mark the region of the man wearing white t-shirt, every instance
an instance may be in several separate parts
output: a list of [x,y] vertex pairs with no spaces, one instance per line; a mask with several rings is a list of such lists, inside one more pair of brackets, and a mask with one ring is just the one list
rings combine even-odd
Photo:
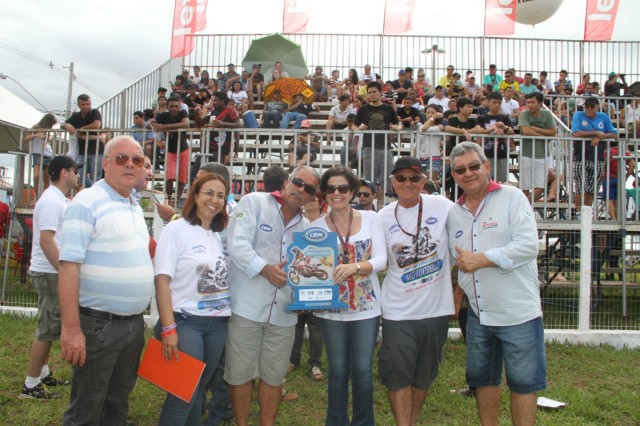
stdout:
[[392,184],[399,200],[388,205],[379,212],[378,223],[384,233],[389,265],[388,271],[382,286],[383,342],[379,352],[379,372],[382,382],[387,386],[396,424],[406,426],[415,424],[430,387],[436,377],[448,331],[448,321],[454,310],[449,261],[446,221],[452,203],[445,197],[420,193],[425,181],[420,160],[412,157],[401,157],[397,161],[392,172]]
[[[347,116],[355,111],[353,109],[350,105],[350,98],[347,94],[339,96],[339,104],[331,108],[326,125],[326,130],[339,129],[343,129],[347,124]],[[327,145],[331,144],[334,135],[333,132],[327,132]]]
[[67,156],[56,156],[51,160],[48,172],[51,178],[51,185],[45,190],[34,208],[33,221],[33,241],[31,263],[29,271],[33,285],[38,294],[38,320],[35,338],[32,345],[27,376],[20,397],[24,399],[48,399],[58,397],[54,394],[49,392],[45,386],[69,385],[69,381],[57,379],[49,370],[47,362],[52,341],[60,338],[60,310],[57,292],[58,284],[58,265],[61,229],[65,211],[69,203],[66,194],[76,187],[78,182],[78,168],[83,166]]

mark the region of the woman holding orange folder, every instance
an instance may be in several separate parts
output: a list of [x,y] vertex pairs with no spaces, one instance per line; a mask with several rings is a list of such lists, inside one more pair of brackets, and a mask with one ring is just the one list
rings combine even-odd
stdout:
[[154,262],[156,295],[160,319],[156,327],[156,337],[162,340],[162,349],[165,359],[171,362],[179,361],[179,351],[188,354],[207,364],[190,404],[186,403],[168,393],[158,421],[160,425],[199,425],[202,408],[202,395],[208,390],[202,385],[210,382],[217,367],[225,344],[231,302],[227,279],[228,268],[219,232],[226,227],[228,220],[226,206],[229,189],[224,178],[216,174],[205,174],[193,182],[183,209],[183,217],[170,223],[164,228],[158,243]]

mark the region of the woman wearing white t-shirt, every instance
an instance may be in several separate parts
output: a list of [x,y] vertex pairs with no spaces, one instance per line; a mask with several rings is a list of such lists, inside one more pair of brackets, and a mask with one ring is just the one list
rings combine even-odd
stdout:
[[[378,333],[380,310],[380,288],[376,272],[385,268],[387,259],[382,228],[375,226],[376,212],[353,210],[350,204],[361,183],[349,168],[338,166],[325,172],[321,178],[320,187],[331,210],[329,214],[312,223],[311,227],[318,227],[338,233],[339,264],[334,272],[333,280],[338,284],[339,300],[347,304],[349,308],[315,313],[319,317],[328,359],[329,378],[328,383],[328,405],[325,425],[341,425],[354,424],[375,425],[373,401],[373,374],[372,370],[374,346]],[[349,422],[349,376],[352,380],[353,416]]]
[[193,356],[206,364],[197,389],[190,403],[186,403],[168,393],[160,415],[159,424],[200,424],[203,395],[208,391],[204,385],[211,380],[219,363],[225,343],[231,302],[227,279],[228,269],[219,232],[225,229],[228,219],[226,208],[228,187],[225,179],[219,175],[207,173],[193,182],[183,209],[183,217],[168,224],[164,229],[158,242],[154,261],[156,296],[160,318],[156,327],[156,337],[161,338],[164,358],[172,362],[178,361],[178,350]]
[[234,101],[237,107],[239,107],[244,104],[248,105],[249,102],[247,92],[243,90],[241,81],[237,81],[233,83],[231,90],[228,93],[228,98]]

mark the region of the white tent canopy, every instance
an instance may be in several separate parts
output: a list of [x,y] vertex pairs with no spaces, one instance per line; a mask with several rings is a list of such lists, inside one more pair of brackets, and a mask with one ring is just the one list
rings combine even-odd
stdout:
[[20,145],[20,133],[22,129],[29,129],[43,117],[44,113],[37,110],[4,87],[0,85],[0,153],[5,153],[12,150],[17,150]]

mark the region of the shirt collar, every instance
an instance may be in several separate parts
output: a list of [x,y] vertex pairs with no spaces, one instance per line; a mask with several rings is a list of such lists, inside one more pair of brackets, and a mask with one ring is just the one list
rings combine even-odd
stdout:
[[[489,180],[489,182],[485,196],[489,193],[500,189],[503,187],[499,184],[492,180]],[[464,205],[466,201],[467,194],[465,191],[460,197],[457,201],[457,204],[462,205]]]

